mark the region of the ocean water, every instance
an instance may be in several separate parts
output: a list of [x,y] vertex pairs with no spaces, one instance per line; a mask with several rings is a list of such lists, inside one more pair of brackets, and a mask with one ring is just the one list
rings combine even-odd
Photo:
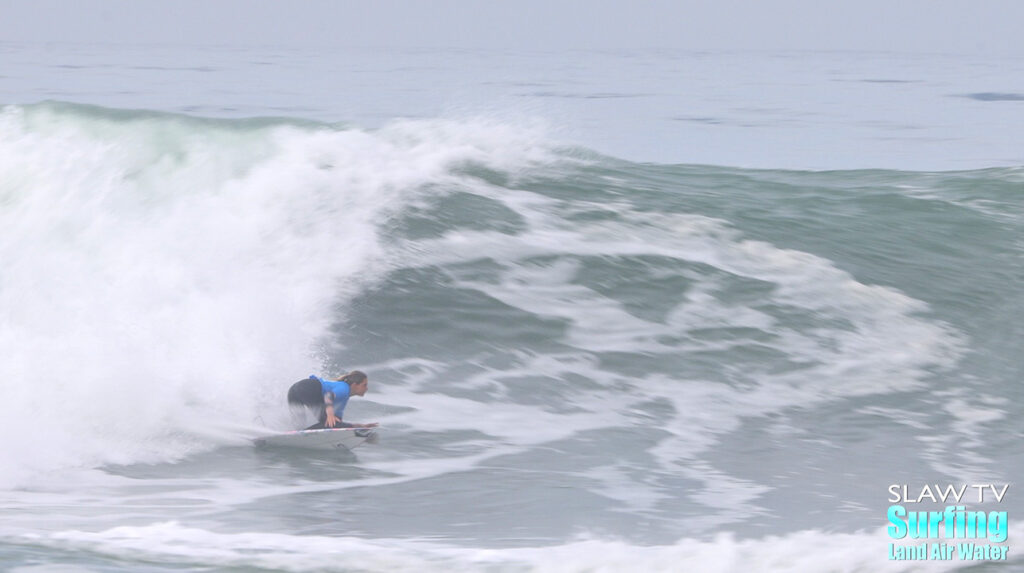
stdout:
[[[365,51],[5,44],[0,53],[0,568],[17,572],[228,571],[1024,571],[1018,548],[1024,502],[1015,480],[1024,470],[1024,170],[1024,62],[935,54],[772,53]],[[1009,512],[1008,562],[888,561],[889,484],[1011,484],[1004,500],[972,506]],[[355,367],[370,374],[370,392],[348,404],[346,420],[381,422],[380,443],[327,455],[254,448],[253,437],[288,428],[287,387],[312,372],[331,376]]]

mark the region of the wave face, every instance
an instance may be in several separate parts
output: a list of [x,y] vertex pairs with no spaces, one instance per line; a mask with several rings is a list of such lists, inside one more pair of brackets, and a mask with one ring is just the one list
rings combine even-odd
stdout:
[[[1018,168],[932,173],[889,171],[777,171],[632,163],[554,144],[543,128],[484,119],[397,121],[375,130],[287,120],[209,120],[171,114],[48,103],[5,107],[0,114],[0,437],[0,486],[29,536],[0,531],[12,553],[97,551],[95,558],[136,556],[136,531],[162,548],[139,558],[151,562],[293,569],[274,560],[298,539],[310,548],[310,566],[325,567],[327,539],[356,530],[389,560],[410,568],[480,566],[465,547],[540,547],[521,561],[498,551],[491,566],[548,570],[570,561],[589,571],[593,547],[654,568],[688,552],[737,551],[758,562],[781,551],[780,571],[801,539],[827,545],[824,529],[854,532],[883,523],[886,486],[914,476],[1006,482],[1023,467],[1018,432],[1005,430],[1021,413],[1019,342],[1024,311],[1024,178]],[[283,396],[290,382],[314,372],[333,375],[353,367],[370,372],[371,394],[349,406],[351,420],[380,420],[387,439],[343,468],[294,456],[266,457],[245,445],[254,430],[287,427]],[[225,537],[226,553],[207,543],[201,556],[182,557],[179,545],[208,535]],[[46,524],[46,508],[75,506],[68,527]],[[91,512],[112,505],[133,510],[130,520]],[[244,556],[265,541],[269,562]],[[340,517],[319,513],[324,505],[346,512]],[[855,560],[843,572],[871,567]]]

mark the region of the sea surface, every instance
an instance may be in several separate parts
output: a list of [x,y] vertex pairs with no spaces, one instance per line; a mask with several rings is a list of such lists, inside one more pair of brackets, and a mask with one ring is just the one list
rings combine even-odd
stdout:
[[[1024,61],[937,54],[640,51],[543,53],[451,50],[363,50],[1,43],[0,56],[0,569],[17,573],[239,571],[733,572],[1022,571],[1024,548],[1024,387]],[[888,560],[890,484],[1010,484],[1003,501],[967,506],[1009,514],[1008,562]],[[369,373],[369,393],[348,403],[347,421],[381,423],[380,441],[351,452],[310,453],[252,446],[258,436],[291,428],[284,396],[290,384],[313,373],[332,377],[352,369]]]

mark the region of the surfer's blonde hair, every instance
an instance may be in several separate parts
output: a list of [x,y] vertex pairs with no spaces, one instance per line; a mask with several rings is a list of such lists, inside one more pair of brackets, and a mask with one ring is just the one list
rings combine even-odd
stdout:
[[352,385],[361,383],[367,379],[367,375],[363,372],[358,370],[354,370],[341,377],[340,380]]

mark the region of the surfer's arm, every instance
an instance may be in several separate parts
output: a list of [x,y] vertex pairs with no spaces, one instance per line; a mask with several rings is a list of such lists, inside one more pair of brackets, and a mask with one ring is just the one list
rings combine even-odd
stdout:
[[343,427],[342,425],[341,418],[336,415],[334,411],[333,396],[334,398],[332,391],[324,394],[325,411],[326,415],[325,426],[330,428],[337,427]]

